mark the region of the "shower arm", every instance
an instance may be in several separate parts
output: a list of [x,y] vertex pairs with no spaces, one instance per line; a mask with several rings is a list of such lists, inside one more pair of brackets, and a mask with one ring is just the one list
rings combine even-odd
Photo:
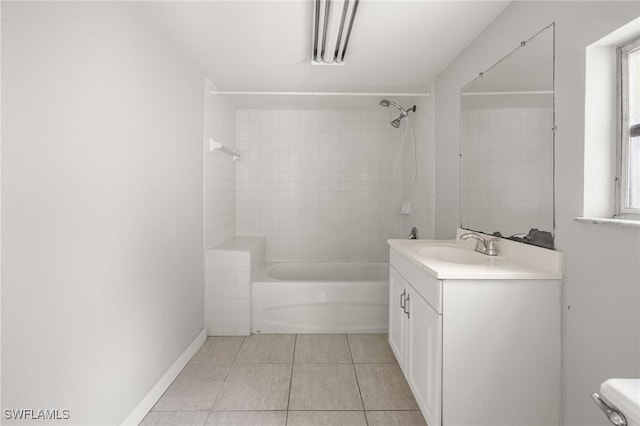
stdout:
[[403,107],[396,103],[392,101],[388,101],[390,105],[392,105],[398,109],[399,110],[400,110],[402,116],[404,117],[408,116],[408,112],[410,112],[410,111],[415,113],[416,109],[416,105],[413,105],[412,107],[405,110]]
[[408,117],[408,113],[410,112],[414,112],[415,114],[416,109],[416,105],[411,106],[413,107],[407,109],[407,110],[401,108],[400,111],[401,113],[400,117],[403,118]]

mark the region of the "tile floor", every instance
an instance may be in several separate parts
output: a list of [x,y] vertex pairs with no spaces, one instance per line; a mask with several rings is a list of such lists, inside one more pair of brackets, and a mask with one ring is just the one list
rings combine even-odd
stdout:
[[302,425],[353,426],[409,426],[426,424],[387,342],[387,335],[301,334],[291,335],[254,335],[246,337],[209,337],[143,421],[141,426],[160,425],[249,425],[298,426]]

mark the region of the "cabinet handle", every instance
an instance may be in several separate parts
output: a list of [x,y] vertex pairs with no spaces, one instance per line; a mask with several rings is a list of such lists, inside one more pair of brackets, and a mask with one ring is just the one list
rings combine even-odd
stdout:
[[405,308],[405,304],[403,303],[404,299],[404,297],[406,294],[406,289],[401,293],[400,298],[400,306],[403,310],[404,312]]
[[408,308],[408,303],[410,300],[410,296],[411,295],[407,294],[403,308],[404,313],[407,315],[407,318],[410,318],[410,313]]

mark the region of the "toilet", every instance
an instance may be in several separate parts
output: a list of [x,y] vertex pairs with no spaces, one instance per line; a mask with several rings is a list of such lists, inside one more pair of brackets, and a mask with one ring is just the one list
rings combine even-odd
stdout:
[[592,394],[592,398],[602,410],[613,425],[620,426],[640,426],[640,379],[620,379],[615,378],[604,381],[600,386],[600,394],[596,393]]

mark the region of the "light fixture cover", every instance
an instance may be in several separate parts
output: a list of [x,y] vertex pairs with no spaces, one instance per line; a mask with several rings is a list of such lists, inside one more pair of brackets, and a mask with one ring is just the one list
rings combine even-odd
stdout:
[[344,60],[359,2],[359,0],[315,0],[314,3],[312,45],[312,65],[342,65]]

